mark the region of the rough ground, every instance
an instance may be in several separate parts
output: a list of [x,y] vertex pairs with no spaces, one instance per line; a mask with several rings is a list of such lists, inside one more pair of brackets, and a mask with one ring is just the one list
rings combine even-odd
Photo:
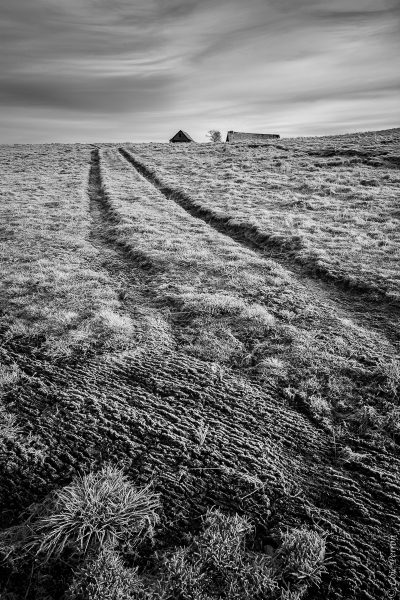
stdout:
[[[138,159],[123,147],[119,150],[88,148],[87,202],[90,225],[85,240],[94,247],[91,269],[106,276],[119,298],[119,312],[134,324],[131,341],[125,348],[76,351],[65,357],[49,357],[38,340],[29,346],[26,338],[4,336],[0,356],[3,367],[15,365],[23,372],[18,381],[4,384],[3,405],[16,417],[21,436],[0,438],[0,496],[2,529],[20,521],[22,510],[72,479],[73,475],[108,462],[120,464],[136,483],[152,481],[162,497],[163,513],[155,541],[157,551],[182,543],[187,533],[197,531],[200,518],[211,505],[251,517],[257,529],[253,548],[259,552],[278,544],[280,530],[304,524],[327,535],[329,561],[320,588],[310,587],[305,599],[374,599],[387,597],[393,585],[393,572],[389,572],[388,559],[399,549],[400,499],[398,433],[347,430],[343,438],[340,429],[316,418],[299,402],[288,400],[275,379],[259,381],[238,367],[200,359],[182,348],[180,331],[167,292],[160,302],[160,286],[153,256],[140,252],[118,236],[119,215],[103,176],[119,162],[118,175],[135,197],[142,190],[162,204],[163,198],[183,208],[194,228],[210,228],[212,236],[226,235],[238,249],[254,254],[255,267],[265,260],[265,274],[271,258],[279,263],[297,292],[305,288],[315,304],[315,312],[328,313],[373,336],[377,348],[392,360],[398,343],[398,309],[386,302],[373,300],[357,292],[310,275],[296,262],[200,208],[187,197],[168,188]],[[29,570],[14,574],[6,564],[0,573],[4,598],[35,598],[35,575]],[[63,581],[42,583],[52,599],[62,596]],[[145,236],[134,216],[125,218],[125,227],[137,224],[136,241]],[[120,207],[132,212],[133,199],[123,194],[119,197]],[[380,410],[386,401],[375,392]],[[344,448],[351,448],[352,454],[345,457]]]

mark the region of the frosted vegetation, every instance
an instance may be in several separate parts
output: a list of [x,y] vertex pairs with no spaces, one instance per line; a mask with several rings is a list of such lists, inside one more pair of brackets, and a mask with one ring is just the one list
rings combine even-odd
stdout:
[[379,598],[391,592],[388,560],[400,522],[399,447],[400,434],[399,381],[399,131],[372,134],[273,141],[266,144],[131,144],[2,146],[0,193],[1,275],[0,300],[0,466],[1,470],[0,595],[6,600],[299,600]]

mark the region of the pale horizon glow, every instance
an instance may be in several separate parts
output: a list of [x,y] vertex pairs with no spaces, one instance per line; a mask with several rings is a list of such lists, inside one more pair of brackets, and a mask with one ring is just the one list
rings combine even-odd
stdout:
[[278,133],[284,136],[319,135],[385,129],[399,126],[399,96],[400,5],[398,0],[249,0],[92,0],[69,0],[63,5],[57,0],[2,0],[0,27],[1,50],[0,61],[0,143],[166,141],[179,129],[185,130],[197,141],[204,142],[209,129],[219,129],[224,137],[228,130]]

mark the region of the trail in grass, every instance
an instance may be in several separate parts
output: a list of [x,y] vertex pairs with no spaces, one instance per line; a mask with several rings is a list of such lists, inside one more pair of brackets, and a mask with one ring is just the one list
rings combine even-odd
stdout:
[[136,265],[134,260],[127,253],[113,238],[112,223],[112,216],[108,212],[104,199],[99,164],[99,149],[92,150],[89,178],[88,192],[90,203],[90,211],[92,224],[90,236],[90,242],[98,250],[101,263],[100,267],[106,271],[118,289],[120,305],[124,313],[131,317],[136,329],[136,341],[147,346],[170,347],[172,343],[170,332],[170,327],[157,310],[149,304],[148,297],[151,292],[151,278],[140,265]]
[[123,147],[118,151],[132,166],[167,198],[174,201],[192,216],[201,219],[220,233],[228,236],[243,246],[260,254],[265,258],[273,260],[289,271],[295,280],[306,287],[308,291],[314,294],[315,304],[321,304],[328,305],[333,315],[343,319],[349,319],[358,325],[378,333],[388,340],[398,349],[400,345],[400,330],[399,326],[400,308],[382,300],[372,300],[360,291],[349,288],[338,281],[324,280],[320,278],[318,273],[312,274],[275,244],[257,240],[246,227],[233,224],[228,219],[215,215],[211,210],[196,204],[186,195],[166,186],[155,174]]
[[[8,512],[15,516],[31,502],[41,501],[47,493],[69,482],[72,476],[109,462],[122,466],[130,479],[139,485],[145,485],[151,480],[163,503],[162,529],[156,530],[154,551],[161,553],[186,539],[196,529],[199,517],[211,506],[219,507],[228,514],[245,514],[255,525],[255,540],[260,547],[278,545],[281,532],[301,525],[328,532],[327,549],[333,560],[319,589],[309,590],[308,600],[352,600],[382,598],[389,592],[387,559],[391,550],[391,539],[399,529],[400,490],[398,480],[399,458],[383,445],[355,439],[352,448],[365,454],[345,464],[337,460],[332,437],[282,401],[279,396],[251,381],[245,381],[229,368],[219,377],[210,364],[174,349],[143,346],[132,351],[61,361],[46,360],[37,355],[10,353],[9,361],[22,362],[26,376],[9,391],[7,402],[17,414],[18,424],[43,453],[43,461],[35,458],[35,445],[29,450],[10,441],[2,445],[0,501],[5,526],[11,523]],[[112,213],[102,188],[98,151],[93,151],[88,191],[92,221],[90,241],[98,251],[97,262],[120,291],[120,310],[131,316],[146,338],[151,317],[160,323],[156,308],[152,311],[154,283],[135,255],[117,241]],[[124,164],[126,185],[134,187],[128,165]],[[136,212],[128,197],[123,200]],[[24,598],[26,587],[17,598]],[[144,181],[150,193],[154,189]],[[154,332],[162,332],[161,324]]]
[[[306,496],[298,502],[315,522],[332,533],[332,553],[337,557],[338,571],[351,586],[364,591],[365,584],[376,563],[374,553],[386,554],[387,531],[397,526],[398,491],[391,454],[367,441],[361,448],[357,439],[352,440],[352,447],[368,453],[361,463],[343,465],[333,459],[332,442],[330,435],[314,426],[306,417],[281,402],[280,398],[251,382],[247,388],[237,384],[236,374],[228,369],[220,379],[212,377],[210,365],[184,354],[172,352],[170,360],[138,355],[117,363],[119,376],[127,379],[130,394],[129,404],[139,409],[132,418],[135,430],[142,428],[144,418],[151,429],[163,436],[162,455],[158,467],[165,476],[162,483],[165,494],[167,475],[181,493],[181,470],[180,455],[187,457],[186,424],[187,417],[193,418],[188,428],[195,432],[204,423],[209,425],[209,437],[213,449],[206,462],[187,459],[189,476],[198,475],[197,482],[203,484],[206,475],[213,503],[215,494],[213,490],[224,473],[224,465],[232,465],[231,455],[235,458],[240,453],[240,460],[251,463],[251,473],[264,474],[265,467],[258,463],[253,470],[252,453],[259,457],[265,451],[268,462],[266,469],[267,477],[273,477],[275,463],[282,472],[292,460],[289,472],[295,481],[300,479]],[[366,597],[374,598],[384,586],[385,571],[381,568]],[[251,444],[260,431],[264,445],[262,450],[258,447],[247,454],[243,444]],[[130,181],[129,173],[125,169],[124,176],[127,189],[132,186],[133,195],[139,194],[137,181]],[[138,386],[138,382],[158,398],[153,403],[141,390],[132,390],[132,385]],[[173,449],[179,475],[166,466]],[[130,208],[132,216],[138,217],[134,202],[122,193],[123,200]],[[103,207],[100,199],[100,218],[111,220],[113,214]],[[250,432],[243,430],[244,415],[251,418]],[[209,414],[206,402],[211,393],[214,403]],[[146,441],[147,448],[158,451],[159,445]],[[134,264],[135,260],[122,250],[127,258],[127,265]],[[342,597],[358,597],[346,590]],[[194,508],[198,511],[201,500],[194,500]],[[199,216],[178,203],[194,218]],[[182,478],[182,489],[187,488],[187,481]],[[329,308],[334,312],[340,310],[329,303]],[[222,475],[212,476],[215,470],[222,471]],[[285,447],[294,439],[296,446]],[[230,395],[231,381],[236,388]],[[305,449],[301,447],[303,439],[307,440]],[[229,462],[226,462],[226,447],[229,453]],[[254,401],[259,394],[261,403]],[[315,446],[311,447],[311,440],[315,439]],[[342,308],[340,313],[349,318]],[[166,195],[160,186],[154,186]],[[315,299],[322,305],[321,297]],[[152,362],[147,369],[145,362]],[[98,186],[101,195],[101,181]],[[224,432],[219,436],[220,427]]]

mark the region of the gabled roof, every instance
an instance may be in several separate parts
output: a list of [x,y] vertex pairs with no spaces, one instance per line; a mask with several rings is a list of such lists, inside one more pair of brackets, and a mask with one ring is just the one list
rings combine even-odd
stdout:
[[182,130],[180,130],[168,141],[172,141],[175,138],[181,133],[190,141],[192,141],[194,142],[193,138],[186,132]]
[[194,141],[192,137],[186,132],[182,130],[179,131],[182,132],[186,137],[192,141]]

